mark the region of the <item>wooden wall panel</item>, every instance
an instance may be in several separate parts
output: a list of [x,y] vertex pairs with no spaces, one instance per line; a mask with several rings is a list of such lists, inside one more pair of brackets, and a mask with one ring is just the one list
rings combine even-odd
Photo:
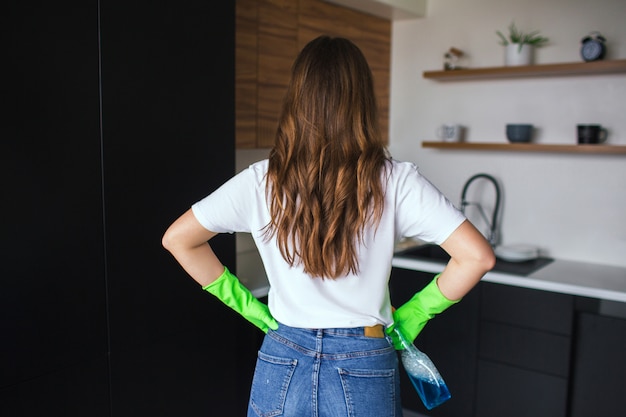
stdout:
[[273,146],[280,109],[289,79],[291,66],[298,52],[297,40],[298,22],[298,2],[290,0],[261,0],[259,4],[258,29],[258,93],[257,100],[258,106],[257,147],[269,147]]
[[258,36],[257,31],[258,9],[257,0],[236,0],[236,33],[235,40],[236,44],[235,87],[235,107],[236,123],[235,136],[237,148],[256,148],[257,124],[257,81],[258,65],[257,60]]
[[236,68],[237,148],[261,148],[273,146],[275,133],[283,97],[289,80],[291,66],[300,49],[311,40],[320,35],[341,36],[351,40],[361,48],[372,70],[379,108],[381,132],[384,140],[388,142],[391,30],[391,21],[318,0],[237,0],[237,59]]

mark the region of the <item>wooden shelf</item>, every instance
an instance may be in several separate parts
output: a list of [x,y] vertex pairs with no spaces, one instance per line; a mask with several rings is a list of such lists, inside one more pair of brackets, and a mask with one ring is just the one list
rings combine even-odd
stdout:
[[626,146],[614,145],[572,145],[550,144],[535,144],[513,143],[484,143],[462,142],[444,142],[426,141],[421,143],[423,148],[432,148],[444,150],[464,150],[487,151],[543,152],[554,153],[569,153],[592,154],[626,155]]
[[494,79],[560,76],[591,75],[609,74],[626,73],[626,59],[620,60],[567,63],[534,65],[526,66],[496,67],[491,67],[442,71],[426,71],[422,74],[424,78],[440,81],[454,81],[471,80]]

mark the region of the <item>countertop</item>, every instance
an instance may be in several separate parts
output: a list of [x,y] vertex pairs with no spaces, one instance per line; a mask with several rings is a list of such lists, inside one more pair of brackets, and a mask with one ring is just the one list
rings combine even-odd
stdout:
[[[556,259],[547,265],[526,276],[521,276],[507,273],[491,271],[484,276],[482,281],[491,282],[528,288],[594,298],[610,301],[626,302],[626,268],[581,262]],[[444,264],[441,262],[403,257],[397,254],[391,264],[395,267],[419,271],[437,273],[441,271]]]

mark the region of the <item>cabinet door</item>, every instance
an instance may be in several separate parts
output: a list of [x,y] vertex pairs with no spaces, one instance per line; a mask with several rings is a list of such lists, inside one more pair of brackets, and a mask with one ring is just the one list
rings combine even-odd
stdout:
[[590,416],[607,417],[623,415],[626,408],[626,320],[584,313],[578,315],[576,330],[576,349],[574,361],[571,403],[571,417],[586,417]]
[[554,333],[567,336],[571,335],[573,327],[574,305],[574,297],[569,295],[505,285],[489,283],[482,283],[482,290],[483,296],[481,318],[485,320]]
[[566,415],[574,303],[574,296],[491,283],[482,283],[482,288],[478,376],[477,385],[476,415],[482,417],[496,416],[519,417],[557,417]]
[[505,363],[522,368],[565,378],[569,376],[571,338],[566,336],[532,329],[490,322],[482,321],[480,329],[479,357],[496,362]]
[[[430,321],[415,341],[415,345],[430,357],[440,372],[450,390],[452,398],[440,406],[430,411],[426,410],[401,366],[401,394],[404,408],[433,416],[447,417],[468,416],[473,415],[475,384],[479,306],[479,292],[476,287],[461,301]],[[390,286],[392,304],[397,307],[407,301],[433,279],[434,274],[402,269],[393,268]]]
[[568,379],[489,361],[480,360],[478,366],[476,412],[476,417],[565,417],[566,413]]

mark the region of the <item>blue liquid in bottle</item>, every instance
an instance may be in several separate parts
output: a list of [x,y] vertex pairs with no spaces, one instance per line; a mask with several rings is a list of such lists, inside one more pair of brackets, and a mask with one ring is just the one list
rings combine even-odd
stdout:
[[[405,368],[408,376],[419,395],[425,407],[430,410],[440,405],[452,397],[447,386],[440,375],[424,375],[422,370],[415,372],[410,372],[402,355]],[[415,368],[415,365],[409,365],[409,368]],[[418,366],[423,368],[425,366],[420,363]],[[411,357],[410,361],[414,361],[415,359]]]
[[398,331],[395,332],[400,335],[404,348],[401,352],[401,359],[408,376],[426,408],[430,410],[440,405],[452,397],[449,390],[443,379],[429,357],[418,349],[412,344],[407,342]]

